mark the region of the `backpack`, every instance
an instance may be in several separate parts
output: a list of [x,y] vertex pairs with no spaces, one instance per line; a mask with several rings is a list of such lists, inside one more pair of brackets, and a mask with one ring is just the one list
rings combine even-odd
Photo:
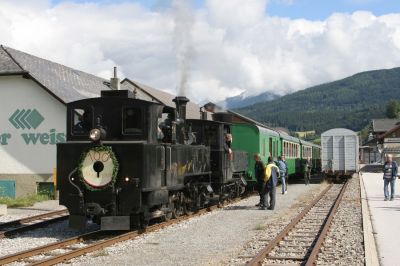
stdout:
[[264,182],[268,182],[272,176],[273,167],[274,169],[275,167],[276,174],[278,179],[280,177],[280,173],[279,169],[275,164],[271,163],[267,165],[265,169]]

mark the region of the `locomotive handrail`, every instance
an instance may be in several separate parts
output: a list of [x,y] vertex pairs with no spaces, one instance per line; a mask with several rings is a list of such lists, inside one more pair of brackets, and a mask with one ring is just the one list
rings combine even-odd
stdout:
[[73,182],[71,179],[73,174],[78,170],[77,166],[74,170],[72,170],[68,176],[68,179],[71,184],[72,185],[78,190],[80,198],[81,197],[83,197],[83,194],[80,188],[75,184]]

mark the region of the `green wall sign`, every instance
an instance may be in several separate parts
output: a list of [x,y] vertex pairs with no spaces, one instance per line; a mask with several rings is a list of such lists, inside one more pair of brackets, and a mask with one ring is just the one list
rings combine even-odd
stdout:
[[[36,130],[44,120],[44,118],[37,109],[17,109],[8,119],[11,124],[17,129],[26,130]],[[40,133],[36,132],[25,132],[20,135],[23,141],[27,145],[35,145],[39,144],[46,145],[54,145],[60,142],[66,142],[65,133],[59,133],[54,129],[50,129],[49,132]],[[0,133],[0,145],[8,145],[9,141],[12,137],[12,134],[8,133]]]

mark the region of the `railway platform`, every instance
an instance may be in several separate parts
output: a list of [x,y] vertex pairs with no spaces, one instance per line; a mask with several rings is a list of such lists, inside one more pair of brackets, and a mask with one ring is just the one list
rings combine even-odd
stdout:
[[[379,264],[384,266],[399,265],[400,263],[400,254],[397,249],[400,245],[400,195],[396,195],[394,201],[384,201],[382,173],[370,172],[365,172],[361,171],[361,179],[364,187],[365,195],[369,209],[369,214],[372,225],[371,229],[363,228],[367,231],[371,231],[374,239],[370,239],[370,241],[366,238],[366,253],[373,252],[374,246],[372,245],[368,245],[368,242],[372,242],[375,240],[378,260],[369,264],[371,265],[375,265]],[[399,184],[399,179],[395,183]]]

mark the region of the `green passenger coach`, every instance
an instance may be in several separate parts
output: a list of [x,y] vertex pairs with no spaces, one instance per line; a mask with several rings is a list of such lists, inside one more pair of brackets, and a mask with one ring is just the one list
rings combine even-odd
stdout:
[[248,159],[247,182],[250,186],[254,185],[256,181],[254,173],[254,167],[255,163],[253,154],[260,154],[262,160],[265,164],[270,156],[277,162],[278,156],[284,155],[288,166],[288,172],[289,178],[299,177],[303,177],[303,167],[305,159],[309,156],[312,160],[313,166],[312,172],[316,173],[320,171],[320,146],[314,144],[289,135],[288,134],[279,132],[267,127],[262,126],[261,124],[249,123],[233,123],[231,128],[233,137],[232,148],[235,150],[244,150],[249,154]]
[[301,144],[301,158],[303,161],[307,159],[308,156],[312,161],[312,165],[313,165],[312,171],[313,173],[320,172],[320,165],[321,161],[320,152],[320,146],[317,145],[313,143],[302,140],[300,140]]
[[288,173],[289,177],[293,177],[295,175],[299,173],[301,173],[302,169],[300,154],[301,147],[300,146],[300,141],[299,139],[286,134],[280,134],[281,145],[282,152],[283,150],[282,155],[284,155],[288,166]]
[[255,166],[254,154],[260,154],[262,161],[266,162],[269,156],[276,158],[281,154],[280,136],[279,133],[271,129],[253,124],[237,124],[232,124],[232,134],[234,138],[232,144],[233,149],[243,150],[247,151],[249,155],[248,160],[248,174],[247,179],[248,183],[256,182],[254,174],[254,164]]

